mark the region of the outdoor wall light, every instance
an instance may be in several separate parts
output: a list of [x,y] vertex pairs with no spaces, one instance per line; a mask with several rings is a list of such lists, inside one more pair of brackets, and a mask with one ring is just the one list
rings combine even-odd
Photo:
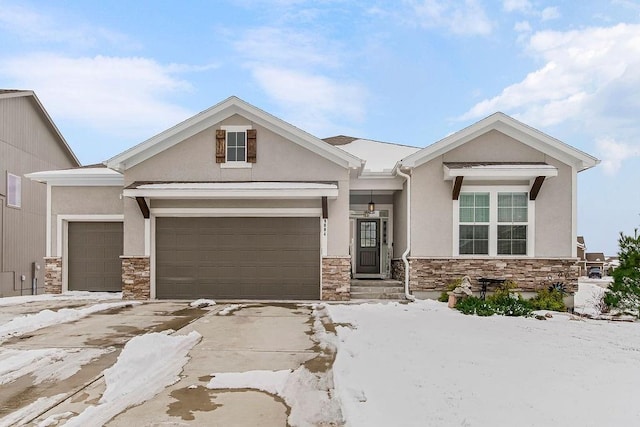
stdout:
[[372,196],[372,192],[371,190],[370,202],[368,204],[368,211],[369,213],[373,213],[375,210],[375,202],[374,204]]

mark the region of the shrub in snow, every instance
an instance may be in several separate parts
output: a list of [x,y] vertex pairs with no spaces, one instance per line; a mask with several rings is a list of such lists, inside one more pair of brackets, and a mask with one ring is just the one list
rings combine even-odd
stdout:
[[610,286],[604,298],[604,302],[609,306],[623,311],[627,311],[631,312],[637,316],[640,316],[640,237],[636,228],[633,236],[620,233],[619,244],[619,254],[620,265],[614,270],[613,275],[614,281]]
[[464,298],[458,301],[455,308],[465,314],[475,314],[479,316],[490,316],[494,314],[509,316],[528,316],[532,313],[532,308],[529,302],[523,299],[521,295],[514,291],[516,284],[512,282],[506,282],[495,290],[495,292],[485,300],[472,296]]
[[556,288],[540,289],[535,296],[529,300],[531,307],[535,310],[566,311],[566,307],[564,303],[562,292]]

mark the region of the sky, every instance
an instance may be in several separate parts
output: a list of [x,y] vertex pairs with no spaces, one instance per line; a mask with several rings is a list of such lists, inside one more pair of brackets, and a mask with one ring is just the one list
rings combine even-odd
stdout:
[[101,162],[232,95],[234,95],[321,138],[339,134],[424,147],[499,110],[602,160],[596,168],[578,174],[578,234],[585,236],[587,251],[615,255],[619,232],[632,233],[640,221],[640,1],[437,0],[376,1],[318,0],[143,1],[0,1],[0,87],[34,90],[83,165]]

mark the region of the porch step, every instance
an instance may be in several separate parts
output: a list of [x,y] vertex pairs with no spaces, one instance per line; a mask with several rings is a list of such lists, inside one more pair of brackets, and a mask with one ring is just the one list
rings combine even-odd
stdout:
[[404,287],[400,281],[384,279],[384,280],[379,279],[377,280],[351,280],[351,299],[365,299],[369,300],[373,299],[388,300],[405,300]]

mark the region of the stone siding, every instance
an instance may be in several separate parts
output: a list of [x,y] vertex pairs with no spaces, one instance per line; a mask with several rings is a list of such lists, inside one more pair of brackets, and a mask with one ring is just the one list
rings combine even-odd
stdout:
[[405,277],[404,273],[405,269],[405,267],[404,263],[402,259],[392,259],[391,262],[391,278],[395,280],[402,281],[400,282],[404,283]]
[[516,282],[518,288],[526,292],[533,292],[557,282],[562,282],[568,292],[572,293],[578,291],[578,283],[579,267],[576,259],[540,259],[536,258],[492,259],[482,259],[454,258],[443,259],[431,258],[409,258],[410,266],[410,291],[444,291],[447,284],[466,275],[470,277],[475,292],[480,290],[477,279],[483,277],[507,279]]
[[50,294],[62,294],[62,257],[44,257],[45,269],[45,293]]
[[322,280],[321,299],[331,301],[346,301],[350,300],[351,257],[322,257]]
[[150,299],[150,258],[146,256],[121,256],[122,264],[122,285],[123,299],[129,300],[134,299],[139,300]]

